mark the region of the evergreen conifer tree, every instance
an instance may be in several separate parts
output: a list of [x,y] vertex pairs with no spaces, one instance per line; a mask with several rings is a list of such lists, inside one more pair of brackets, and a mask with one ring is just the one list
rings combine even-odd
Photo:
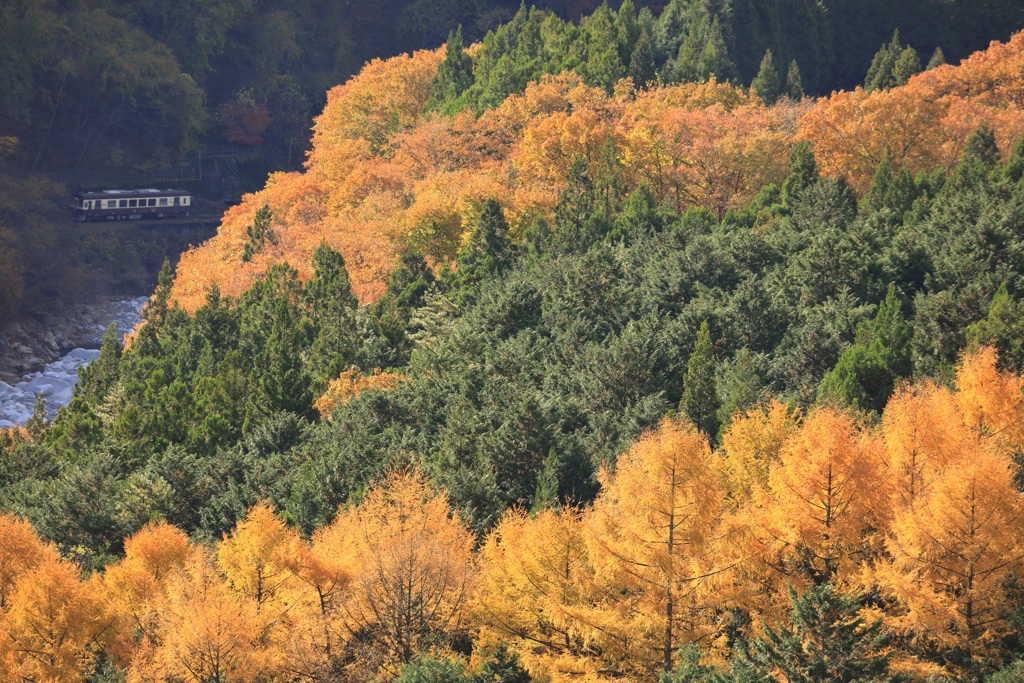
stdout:
[[488,199],[485,203],[473,232],[466,247],[461,251],[458,257],[459,272],[464,275],[477,274],[482,277],[494,273],[504,265],[508,257],[509,246],[508,227],[501,205],[495,199]]
[[451,114],[451,109],[461,95],[472,86],[474,81],[473,68],[473,60],[464,50],[461,25],[450,33],[445,48],[445,58],[438,67],[438,71],[431,84],[431,93],[426,106],[427,111],[442,111]]
[[80,371],[81,379],[79,391],[90,397],[102,398],[118,381],[120,374],[120,366],[122,354],[122,348],[120,336],[117,331],[115,323],[111,322],[102,339],[99,358],[90,363]]
[[716,372],[713,346],[711,342],[708,322],[704,321],[699,329],[695,342],[693,351],[688,360],[684,383],[684,389],[680,407],[682,411],[700,431],[710,438],[714,438],[718,431],[718,422],[717,413],[720,406],[715,378]]
[[626,69],[620,56],[615,26],[611,17],[612,13],[605,2],[584,22],[583,31],[586,37],[587,61],[582,70],[587,84],[604,89],[606,93],[611,94],[616,83],[626,75]]
[[631,57],[628,74],[632,79],[635,86],[639,89],[644,89],[655,80],[656,73],[651,43],[646,30],[643,30],[635,44]]
[[910,47],[906,47],[900,54],[893,67],[893,78],[895,85],[900,86],[905,85],[913,75],[922,71],[921,63],[916,51]]
[[946,62],[942,48],[937,46],[926,67],[926,71],[945,64]]
[[314,276],[305,286],[304,294],[315,336],[309,351],[309,369],[313,379],[315,393],[322,391],[328,382],[355,363],[362,339],[355,318],[358,301],[351,291],[351,285],[342,255],[332,249],[324,242],[315,251],[313,256]]
[[805,95],[801,74],[796,60],[794,58],[790,63],[787,73],[785,93],[791,99],[795,101],[801,100]]
[[874,56],[865,78],[865,90],[870,91],[890,88],[896,84],[894,73],[896,63],[903,51],[903,47],[900,43],[898,30],[894,30],[893,36],[889,43],[882,45]]
[[269,206],[265,204],[255,213],[254,222],[246,229],[247,241],[243,248],[242,261],[249,262],[254,256],[262,251],[268,242],[275,246],[278,242],[278,237],[272,226],[273,214]]
[[880,618],[866,625],[860,614],[861,608],[856,599],[842,594],[829,584],[810,588],[800,596],[790,587],[792,606],[790,626],[765,627],[762,635],[750,641],[739,641],[731,678],[735,680],[773,681],[777,679],[807,683],[882,683],[889,680],[889,664],[891,656]]
[[819,176],[814,155],[809,142],[801,142],[796,146],[791,154],[790,172],[782,185],[782,199],[785,206],[792,208],[799,199],[804,190],[819,181]]
[[632,0],[624,0],[616,14],[614,25],[616,33],[616,37],[621,63],[629,64],[642,30],[637,20],[635,7]]
[[553,445],[549,451],[537,476],[537,483],[533,501],[533,510],[538,511],[546,507],[554,507],[558,505],[558,499],[560,480],[561,461]]
[[751,84],[751,91],[757,95],[767,105],[773,105],[781,93],[779,74],[776,68],[772,54],[770,49],[765,52],[758,72]]
[[907,377],[912,373],[911,348],[911,330],[904,320],[900,301],[896,298],[894,286],[890,286],[885,299],[881,304],[874,320],[863,323],[858,327],[856,342],[844,351],[834,369],[827,373],[821,382],[819,393],[822,398],[836,398],[851,406],[881,413],[900,378]]
[[31,440],[36,443],[41,443],[45,434],[47,424],[46,413],[46,401],[41,392],[36,397],[33,407],[32,414],[25,424],[25,428],[28,435]]
[[1024,175],[1024,134],[1016,142],[1009,155],[1004,172],[1005,176],[1010,182],[1015,183],[1019,182]]

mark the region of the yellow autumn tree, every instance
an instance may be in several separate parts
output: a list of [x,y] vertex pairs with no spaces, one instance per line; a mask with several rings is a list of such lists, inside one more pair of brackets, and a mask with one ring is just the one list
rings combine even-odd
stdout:
[[711,639],[716,631],[710,616],[718,602],[708,580],[727,569],[727,561],[716,550],[716,528],[726,509],[724,490],[720,483],[719,459],[713,455],[706,439],[689,424],[667,418],[655,429],[642,436],[629,451],[620,457],[614,471],[601,470],[602,492],[587,515],[588,541],[596,572],[596,585],[603,590],[602,609],[594,611],[590,627],[609,668],[649,677],[659,670],[672,671],[674,654],[681,644]]
[[55,683],[77,683],[88,670],[94,658],[94,647],[111,626],[103,607],[101,592],[98,580],[81,582],[77,568],[59,557],[53,548],[44,546],[40,559],[31,569],[18,575],[8,598],[7,608],[0,615],[0,661],[6,660],[5,670],[0,674],[0,681],[51,681]]
[[289,632],[295,671],[314,680],[333,666],[334,659],[351,634],[347,631],[342,607],[352,583],[358,562],[354,535],[343,524],[337,523],[317,529],[310,544],[300,544],[297,556],[293,558],[295,577],[306,589],[297,592],[297,599]]
[[776,561],[790,571],[803,571],[819,579],[832,579],[856,562],[870,555],[872,531],[886,526],[888,510],[888,482],[881,455],[881,444],[873,435],[861,429],[851,414],[830,408],[820,408],[811,412],[783,448],[780,460],[770,468],[768,498],[760,504],[766,514],[765,527],[775,540]]
[[819,408],[810,412],[784,442],[777,459],[769,463],[767,484],[739,507],[735,519],[744,561],[738,565],[733,577],[736,605],[750,615],[756,628],[762,623],[773,624],[786,617],[789,608],[788,587],[800,592],[813,583],[831,581],[841,588],[858,584],[861,563],[873,556],[882,541],[878,530],[887,528],[889,504],[889,485],[882,455],[883,447],[878,438],[862,429],[850,414],[830,408]]
[[965,354],[956,376],[957,399],[964,421],[974,431],[977,438],[992,441],[1004,452],[1024,453],[1024,377],[998,368],[998,356],[994,347],[983,347],[975,352]]
[[30,524],[13,515],[6,513],[0,513],[0,614],[9,609],[9,603],[17,581],[19,577],[32,570],[44,560],[50,557],[51,553],[43,543],[39,540]]
[[797,417],[789,406],[773,400],[766,405],[749,410],[733,418],[729,428],[722,434],[722,447],[725,457],[724,465],[729,492],[735,502],[744,502],[750,499],[755,491],[767,488],[770,465],[780,459],[783,445],[798,424]]
[[593,587],[593,569],[589,560],[583,516],[579,511],[568,508],[558,510],[547,508],[533,516],[522,510],[512,510],[504,515],[481,548],[478,559],[480,570],[477,595],[473,603],[473,614],[480,627],[478,642],[486,648],[505,641],[517,649],[525,666],[536,677],[559,682],[584,677],[595,678],[600,664],[588,618],[600,594]]
[[355,555],[354,581],[341,606],[351,636],[369,637],[379,649],[384,670],[392,673],[421,653],[434,648],[444,648],[450,636],[463,630],[466,625],[466,607],[474,581],[472,553],[475,538],[451,513],[446,493],[433,491],[424,477],[416,472],[399,472],[390,477],[389,481],[372,489],[360,504],[339,515],[333,524],[351,536],[347,544]]
[[1024,507],[1013,477],[1012,462],[987,444],[976,442],[965,446],[958,459],[938,475],[929,488],[913,504],[898,511],[886,547],[889,557],[877,566],[874,576],[883,594],[903,611],[893,610],[893,622],[904,631],[940,648],[955,667],[956,655],[963,655],[967,662],[977,662],[989,654],[992,644],[1009,631],[1007,620],[1012,605],[1007,592],[1010,579],[1020,572],[1024,558]]
[[183,569],[170,579],[159,606],[159,642],[147,650],[141,650],[128,669],[128,682],[195,683],[245,683],[275,679],[276,663],[261,646],[262,625],[253,602],[233,591],[218,571],[209,552],[201,547],[190,551]]
[[926,380],[899,387],[886,405],[881,422],[881,433],[885,446],[885,456],[896,504],[901,507],[910,507],[918,497],[927,493],[932,483],[958,456],[969,436],[957,407],[957,398],[947,389]]
[[125,542],[125,557],[118,563],[107,568],[103,577],[105,599],[114,617],[118,639],[117,654],[126,659],[132,659],[138,646],[148,647],[158,635],[158,603],[169,580],[183,569],[190,547],[187,537],[181,530],[164,522],[158,522],[146,526]]

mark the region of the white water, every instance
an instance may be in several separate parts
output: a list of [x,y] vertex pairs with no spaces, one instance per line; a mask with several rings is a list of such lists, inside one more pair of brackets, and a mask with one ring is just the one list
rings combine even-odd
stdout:
[[[95,338],[89,345],[96,348],[75,348],[60,359],[45,366],[42,370],[25,375],[19,382],[12,385],[0,380],[0,429],[23,424],[30,418],[37,395],[42,394],[46,402],[48,416],[52,418],[59,408],[69,403],[73,395],[73,389],[78,380],[79,369],[98,357],[100,353],[98,349],[103,334],[109,325],[109,320],[106,325],[96,325]],[[141,310],[148,298],[142,297],[115,302],[114,319],[118,332],[122,336],[132,330],[139,323]]]

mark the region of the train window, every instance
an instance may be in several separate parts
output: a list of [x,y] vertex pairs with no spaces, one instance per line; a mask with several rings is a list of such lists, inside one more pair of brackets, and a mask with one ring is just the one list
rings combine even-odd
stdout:
[[160,198],[159,199],[159,206],[166,206],[167,204],[167,199],[166,197],[162,197]]
[[130,208],[132,207],[136,207],[137,205],[137,200],[133,199],[130,199],[128,204]]
[[119,199],[119,204],[118,208],[127,208],[128,206],[128,200],[124,199],[120,200]]
[[190,197],[183,197],[182,200],[182,205],[189,205],[190,203]]

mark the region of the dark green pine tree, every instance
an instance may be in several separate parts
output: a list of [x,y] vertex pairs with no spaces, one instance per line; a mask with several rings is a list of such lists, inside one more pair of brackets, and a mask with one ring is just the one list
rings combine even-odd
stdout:
[[304,295],[315,337],[309,351],[309,370],[312,377],[314,393],[319,393],[326,387],[327,383],[356,362],[362,338],[356,323],[356,312],[358,301],[351,291],[351,285],[343,256],[322,242],[313,254],[314,275],[304,288]]
[[136,350],[142,355],[148,355],[155,350],[156,339],[164,325],[169,309],[170,296],[174,278],[174,273],[169,260],[165,258],[159,273],[157,286],[153,294],[146,303],[141,312],[141,317],[144,324],[138,336]]
[[505,644],[500,644],[492,655],[485,661],[479,672],[472,675],[472,683],[532,683],[533,679],[520,663],[518,655],[514,651],[510,651]]
[[632,0],[623,0],[614,22],[620,59],[623,64],[629,64],[642,30],[637,18],[635,6]]
[[900,54],[893,67],[893,78],[897,86],[905,85],[913,75],[921,72],[922,68],[921,63],[916,51],[910,47],[906,47]]
[[783,183],[782,190],[782,196],[783,204],[789,208],[793,208],[800,199],[800,195],[809,187],[818,182],[820,178],[811,146],[809,142],[801,142],[794,148],[790,158],[791,163],[789,174]]
[[120,367],[123,350],[120,336],[117,331],[115,323],[111,322],[102,339],[99,358],[90,363],[80,371],[80,381],[76,392],[90,399],[102,399],[117,382],[120,376]]
[[984,187],[998,178],[1002,170],[999,151],[993,129],[986,124],[971,134],[965,145],[963,155],[959,164],[950,175],[941,192],[945,196],[952,196],[972,188]]
[[1020,372],[1024,367],[1024,302],[1015,300],[1009,293],[1006,283],[1003,282],[991,300],[987,317],[968,327],[965,335],[969,346],[993,345],[998,349],[1000,363],[1016,372]]
[[484,277],[497,271],[507,263],[509,256],[510,243],[508,235],[508,227],[501,205],[494,199],[488,199],[485,203],[478,219],[477,224],[466,246],[459,254],[457,260],[460,274],[473,275],[477,277]]
[[643,30],[636,42],[630,61],[628,74],[632,79],[635,86],[639,89],[644,89],[656,79],[656,72],[651,42],[646,31]]
[[296,271],[285,263],[273,266],[242,298],[238,306],[242,309],[239,350],[250,365],[247,375],[248,393],[246,400],[244,433],[249,434],[273,414],[283,410],[303,416],[312,416],[312,397],[309,377],[303,362],[303,357],[312,337],[311,326],[302,309],[303,288]]
[[720,404],[717,392],[716,377],[716,366],[708,323],[704,321],[698,331],[693,350],[688,360],[680,409],[700,431],[710,438],[714,438],[718,431],[718,421],[717,414]]
[[904,319],[900,303],[895,294],[895,288],[890,285],[886,298],[881,304],[874,320],[862,323],[858,328],[855,342],[842,353],[834,369],[824,375],[819,388],[819,396],[824,399],[837,399],[848,405],[865,410],[872,410],[880,414],[899,380],[912,374],[911,345],[911,330]]
[[273,214],[268,205],[264,204],[256,213],[253,224],[246,228],[247,241],[243,248],[242,261],[249,262],[253,257],[264,249],[267,243],[274,245],[278,244],[278,238],[272,226]]
[[759,97],[768,105],[774,104],[781,94],[780,78],[770,49],[765,52],[757,74],[751,84],[751,91]]
[[1011,151],[1005,167],[1004,174],[1007,179],[1013,183],[1018,183],[1024,175],[1024,134],[1016,142]]
[[445,58],[439,66],[431,85],[431,93],[426,106],[426,111],[439,111],[450,113],[461,95],[474,84],[473,60],[464,50],[461,24],[456,30],[450,32],[445,48]]
[[789,98],[795,101],[799,101],[803,98],[805,93],[801,75],[797,62],[794,58],[790,63],[787,73],[785,93]]
[[685,38],[690,4],[687,0],[670,0],[654,23],[654,32],[651,36],[656,63],[667,63],[677,56]]
[[605,2],[586,19],[583,27],[587,48],[587,60],[582,70],[586,82],[590,85],[604,89],[606,93],[611,94],[616,83],[627,74],[619,53],[617,37],[610,10]]
[[583,253],[608,233],[608,224],[599,208],[596,184],[591,176],[588,161],[581,156],[575,159],[569,173],[566,186],[561,195],[559,203],[555,210],[555,224],[548,243],[549,253]]
[[534,495],[532,508],[535,512],[548,507],[557,507],[562,463],[553,445],[549,451],[537,476],[536,490]]
[[730,679],[735,680],[772,681],[777,679],[805,683],[880,683],[891,681],[889,669],[891,655],[880,618],[866,625],[860,614],[861,608],[858,600],[839,592],[829,584],[812,587],[800,596],[790,589],[792,608],[789,626],[765,627],[763,635],[749,641],[738,641]]
[[714,77],[719,81],[726,81],[732,78],[734,74],[734,66],[726,42],[720,19],[717,15],[712,19],[708,33],[708,38],[701,53],[700,64],[700,72],[697,80],[702,82]]
[[25,424],[25,428],[28,435],[31,440],[36,443],[42,443],[47,428],[46,401],[41,393],[37,395],[33,407],[32,414]]
[[870,189],[861,201],[861,206],[871,211],[876,212],[882,209],[884,205],[884,200],[890,186],[893,176],[892,166],[887,156],[882,161],[876,169]]
[[941,48],[937,46],[926,67],[926,71],[946,64],[945,56]]
[[898,30],[894,30],[893,35],[889,43],[882,45],[873,57],[872,62],[866,75],[864,84],[865,90],[869,91],[889,89],[897,84],[895,73],[896,64],[904,52],[904,46],[900,43]]
[[714,76],[719,82],[728,80],[733,77],[734,67],[719,17],[706,11],[705,2],[693,5],[687,32],[674,62],[671,66],[671,80],[681,82],[705,82]]
[[631,244],[640,238],[652,236],[662,230],[664,225],[664,220],[658,210],[653,194],[646,182],[641,182],[624,204],[621,211],[615,219],[607,237],[609,241]]

